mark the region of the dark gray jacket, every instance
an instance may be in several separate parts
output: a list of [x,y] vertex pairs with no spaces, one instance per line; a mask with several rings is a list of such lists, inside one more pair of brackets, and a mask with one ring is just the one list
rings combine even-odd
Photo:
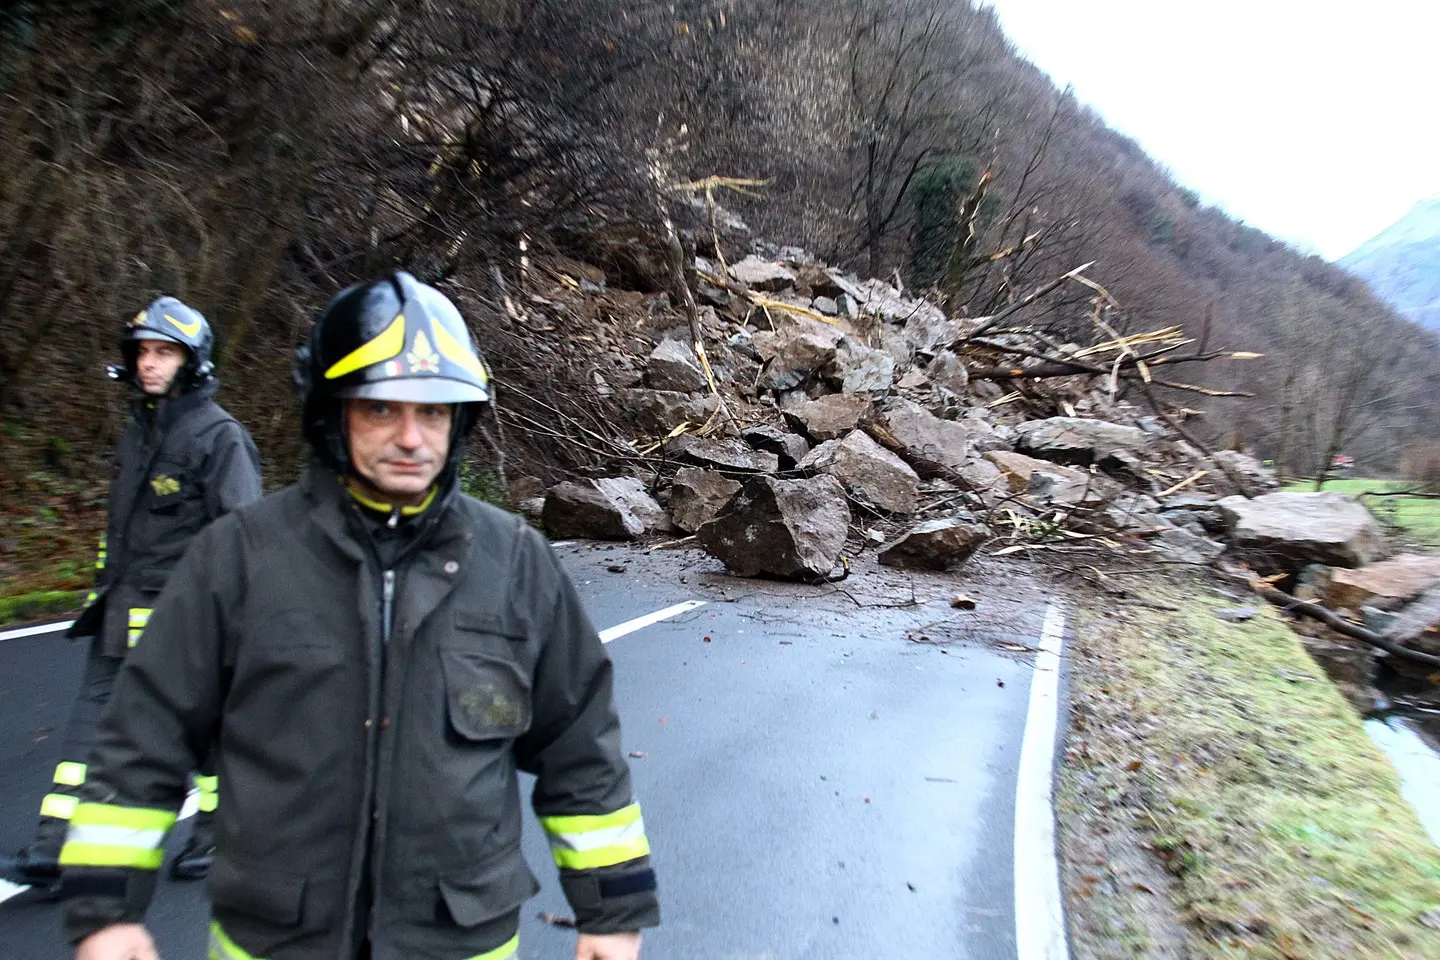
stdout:
[[612,695],[612,665],[570,582],[544,539],[515,517],[457,493],[426,510],[413,546],[388,572],[381,569],[359,508],[333,475],[314,467],[301,483],[214,523],[198,536],[161,597],[143,642],[126,662],[89,760],[89,776],[62,857],[75,888],[89,895],[67,903],[67,930],[76,939],[109,922],[139,920],[153,885],[161,834],[185,795],[187,774],[214,742],[220,793],[216,859],[210,875],[219,956],[279,960],[350,960],[368,935],[374,960],[462,960],[505,948],[517,930],[519,907],[538,887],[522,856],[517,768],[538,776],[532,802],[547,833],[581,931],[614,932],[658,924],[658,909],[643,824],[633,797]]
[[69,632],[74,637],[100,636],[102,653],[121,658],[135,644],[158,595],[191,539],[205,526],[222,515],[262,497],[259,453],[245,428],[211,398],[217,385],[212,383],[198,390],[163,400],[139,399],[133,403],[131,419],[116,449],[108,503],[107,529],[97,564],[96,588],[86,608]]

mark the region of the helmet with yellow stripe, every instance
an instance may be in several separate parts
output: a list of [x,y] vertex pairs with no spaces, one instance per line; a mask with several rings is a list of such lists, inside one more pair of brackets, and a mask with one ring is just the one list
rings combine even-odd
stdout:
[[443,293],[399,270],[383,280],[351,286],[332,299],[313,324],[308,341],[296,354],[295,379],[303,406],[302,418],[305,435],[322,462],[345,473],[351,468],[340,416],[342,400],[359,398],[416,403],[457,405],[450,454],[452,464],[458,464],[463,441],[475,421],[475,406],[490,399],[490,377],[459,311]]
[[177,343],[186,348],[188,355],[179,384],[181,390],[189,390],[208,383],[213,377],[212,354],[214,339],[210,325],[202,314],[173,296],[162,296],[152,301],[130,321],[121,340],[121,349],[124,365],[109,368],[111,379],[134,383],[136,376],[136,362],[139,340],[159,340]]

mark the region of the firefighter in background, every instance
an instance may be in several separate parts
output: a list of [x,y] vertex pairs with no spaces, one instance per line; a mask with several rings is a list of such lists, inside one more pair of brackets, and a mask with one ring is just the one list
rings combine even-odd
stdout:
[[[133,385],[139,393],[131,405],[131,417],[116,452],[109,491],[107,529],[99,550],[94,590],[68,636],[89,639],[90,647],[82,687],[66,727],[61,764],[56,768],[53,787],[42,801],[35,838],[16,855],[0,861],[0,877],[15,883],[48,888],[60,878],[59,853],[86,774],[85,757],[121,666],[139,643],[151,610],[169,574],[196,533],[221,515],[261,498],[261,476],[258,452],[245,428],[211,398],[219,385],[213,374],[211,329],[203,316],[174,297],[160,297],[137,314],[120,341],[123,365],[109,367],[110,378]],[[213,847],[212,819],[217,800],[213,776],[197,776],[198,810],[189,841],[172,866],[172,875],[182,880],[204,877]]]
[[646,832],[621,746],[611,661],[554,552],[523,520],[460,493],[457,480],[466,439],[490,393],[489,378],[460,313],[442,293],[403,272],[339,293],[319,316],[296,364],[304,431],[315,457],[302,481],[208,527],[178,567],[137,651],[126,663],[90,755],[91,770],[61,858],[80,896],[66,902],[66,930],[81,960],[156,960],[154,942],[141,924],[188,771],[213,748],[222,796],[212,873],[211,960],[507,960],[517,955],[520,907],[538,888],[522,853],[519,770],[536,775],[531,802],[546,833],[579,931],[575,955],[582,960],[636,960],[642,928],[659,923]]

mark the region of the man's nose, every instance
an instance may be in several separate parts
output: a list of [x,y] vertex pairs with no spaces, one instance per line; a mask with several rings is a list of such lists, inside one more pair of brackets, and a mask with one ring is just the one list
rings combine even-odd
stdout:
[[418,449],[423,443],[423,437],[420,427],[418,418],[414,410],[406,410],[402,411],[397,442],[401,446],[407,449]]

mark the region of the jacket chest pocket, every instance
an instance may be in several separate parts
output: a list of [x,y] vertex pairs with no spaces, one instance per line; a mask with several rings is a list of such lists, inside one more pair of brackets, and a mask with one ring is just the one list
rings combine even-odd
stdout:
[[185,505],[198,499],[199,492],[188,471],[182,465],[161,462],[152,469],[146,480],[144,493],[150,510],[153,514],[168,515],[178,514]]
[[453,735],[461,740],[477,742],[516,738],[528,731],[532,722],[531,680],[517,660],[504,654],[505,645],[514,642],[493,634],[484,638],[485,646],[460,648],[448,647],[439,650],[443,670],[448,724]]

